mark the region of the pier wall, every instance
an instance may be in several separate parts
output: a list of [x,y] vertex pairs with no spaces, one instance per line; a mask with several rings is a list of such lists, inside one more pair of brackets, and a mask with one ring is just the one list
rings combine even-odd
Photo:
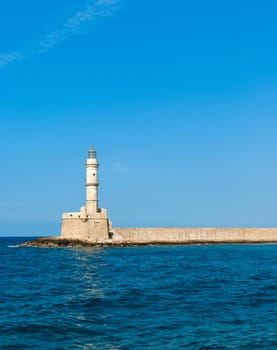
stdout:
[[277,242],[277,228],[154,228],[148,227],[150,228],[113,228],[112,240],[133,243],[170,243],[175,244],[198,243],[236,243],[251,242],[255,243],[264,242]]

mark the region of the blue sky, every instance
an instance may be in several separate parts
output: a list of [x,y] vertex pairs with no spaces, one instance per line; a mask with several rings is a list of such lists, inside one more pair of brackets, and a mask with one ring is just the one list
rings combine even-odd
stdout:
[[84,162],[89,145],[95,145],[100,163],[100,205],[107,208],[114,226],[277,226],[277,140],[276,136],[277,124],[277,24],[276,19],[277,3],[273,1],[225,1],[213,0],[183,1],[179,0],[152,2],[144,0],[70,0],[24,1],[14,0],[0,5],[0,160],[0,235],[59,235],[62,211],[78,211],[85,200],[84,179],[85,175]]

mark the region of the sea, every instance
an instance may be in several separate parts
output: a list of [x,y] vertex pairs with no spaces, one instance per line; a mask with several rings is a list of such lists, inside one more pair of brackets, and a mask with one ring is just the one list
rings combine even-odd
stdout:
[[277,349],[277,245],[209,245],[88,248],[50,248],[18,247],[19,243],[28,240],[28,237],[12,238],[0,238],[0,349],[77,349],[113,349],[139,350],[146,349],[250,349]]

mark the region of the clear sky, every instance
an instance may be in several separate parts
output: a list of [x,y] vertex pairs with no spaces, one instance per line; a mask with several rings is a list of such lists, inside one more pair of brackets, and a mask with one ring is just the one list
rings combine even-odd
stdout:
[[233,0],[160,1],[138,0],[46,0],[13,0],[0,3],[0,235],[59,235],[62,211],[78,211],[85,201],[85,172],[84,163],[89,145],[95,145],[100,163],[100,206],[107,208],[109,216],[115,226],[277,226],[277,20],[277,1]]

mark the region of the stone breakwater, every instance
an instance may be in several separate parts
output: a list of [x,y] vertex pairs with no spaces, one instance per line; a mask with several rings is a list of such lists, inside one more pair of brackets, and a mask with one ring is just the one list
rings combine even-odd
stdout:
[[277,228],[113,228],[108,237],[101,239],[97,238],[88,240],[53,237],[40,238],[36,240],[24,243],[23,246],[58,247],[80,247],[103,246],[121,246],[165,244],[170,245],[206,244],[251,243],[277,243]]
[[114,240],[141,243],[153,243],[157,242],[172,243],[229,243],[235,242],[239,243],[248,242],[277,242],[277,228],[114,228]]

